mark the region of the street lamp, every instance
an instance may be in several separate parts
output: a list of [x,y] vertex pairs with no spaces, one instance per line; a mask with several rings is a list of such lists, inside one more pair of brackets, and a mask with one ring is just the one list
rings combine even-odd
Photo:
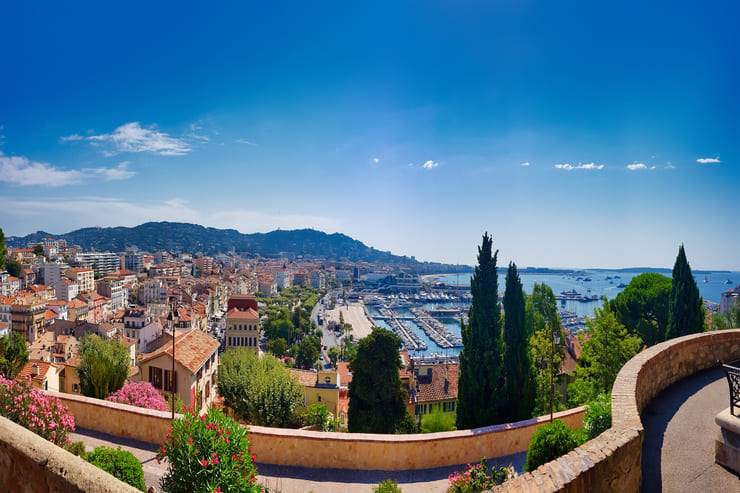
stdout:
[[170,378],[170,388],[172,401],[171,405],[172,417],[173,422],[175,418],[175,326],[179,317],[175,316],[175,307],[173,304],[167,318],[169,327],[172,333],[172,368]]
[[552,342],[551,359],[550,383],[551,388],[550,397],[550,423],[554,422],[553,421],[553,411],[554,389],[555,391],[553,378],[554,374],[554,357],[555,345],[560,343],[559,333],[556,333],[555,328],[553,328]]

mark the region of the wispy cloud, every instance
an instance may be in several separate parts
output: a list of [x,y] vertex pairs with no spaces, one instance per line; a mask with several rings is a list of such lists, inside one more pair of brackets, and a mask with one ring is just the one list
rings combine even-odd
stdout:
[[[111,133],[82,137],[76,134],[60,138],[63,142],[85,140],[96,146],[105,146],[104,154],[110,156],[122,152],[148,152],[166,156],[176,156],[186,154],[192,150],[191,145],[184,139],[172,137],[166,133],[156,130],[154,126],[142,127],[139,122],[131,122],[120,126]],[[201,140],[204,136],[198,136]]]
[[254,143],[244,139],[237,139],[235,142],[247,145],[253,146],[257,146],[259,144]]
[[695,161],[702,164],[720,163],[721,162],[719,158],[719,157],[715,158],[700,158]]
[[204,129],[201,121],[190,124],[190,131],[186,136],[199,141],[206,142],[210,141],[210,137],[203,134]]
[[431,160],[427,160],[422,166],[422,168],[427,169],[432,169],[438,166],[440,164]]
[[527,167],[531,165],[530,164],[529,162],[524,162],[520,164],[522,165],[521,166]]
[[647,169],[647,166],[643,163],[634,163],[632,164],[627,165],[627,166],[628,169],[634,171],[634,170]]
[[668,162],[667,163],[665,167],[667,169],[675,169],[675,167],[670,161]]
[[588,163],[584,164],[572,165],[568,163],[560,164],[555,164],[555,168],[560,169],[569,170],[567,171],[580,169],[589,170],[601,170],[606,166],[603,164],[595,165],[597,164],[593,163]]
[[87,168],[80,170],[65,170],[46,163],[31,160],[23,156],[6,156],[0,151],[0,180],[9,183],[20,186],[37,186],[56,187],[80,183],[102,177],[103,181],[121,180],[130,178],[136,174],[128,169],[128,162],[124,162],[113,168]]
[[373,160],[375,163],[379,163],[380,159],[378,158],[373,158]]

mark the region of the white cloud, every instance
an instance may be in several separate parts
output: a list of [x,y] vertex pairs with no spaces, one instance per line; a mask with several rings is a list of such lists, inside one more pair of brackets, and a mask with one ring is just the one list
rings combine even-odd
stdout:
[[84,137],[77,134],[72,134],[72,135],[60,137],[60,142],[65,143],[63,142],[79,141],[84,139]]
[[237,139],[235,142],[247,145],[253,146],[257,146],[257,144],[255,143],[253,143],[244,139]]
[[375,163],[379,163],[380,159],[378,158],[373,158],[373,160]]
[[428,160],[421,166],[425,169],[432,169],[438,166],[440,164],[431,160]]
[[105,181],[112,181],[128,179],[136,175],[136,172],[131,171],[127,168],[130,162],[126,161],[121,163],[116,167],[110,168],[100,167],[102,168],[86,168],[81,171],[100,176]]
[[529,162],[524,162],[520,164],[522,165],[521,166],[527,167],[531,165],[530,164]]
[[675,167],[676,166],[672,165],[669,161],[665,167],[667,169],[675,169]]
[[201,132],[203,129],[201,120],[190,124],[190,133],[187,134],[188,137],[205,142],[210,141],[210,137],[202,134]]
[[633,171],[636,170],[643,169],[647,169],[647,167],[645,164],[641,163],[634,163],[626,166],[628,167],[627,168]]
[[101,177],[104,181],[121,180],[130,178],[136,174],[128,169],[128,162],[124,162],[113,168],[87,168],[80,170],[66,170],[58,168],[47,163],[33,161],[23,156],[6,156],[0,151],[0,181],[22,186],[39,186],[56,187],[79,183]]
[[562,164],[555,164],[555,168],[559,169],[570,170],[578,169],[593,170],[601,170],[606,166],[603,164],[597,165],[593,163],[579,164],[574,166],[568,163]]
[[94,135],[84,138],[96,145],[104,144],[112,147],[104,153],[110,156],[118,152],[150,152],[167,156],[184,155],[191,151],[190,145],[184,140],[171,137],[166,133],[160,132],[151,127],[147,128],[142,127],[139,122],[132,122],[120,126],[109,134]]
[[702,164],[720,163],[721,162],[719,158],[715,158],[700,158],[695,161]]

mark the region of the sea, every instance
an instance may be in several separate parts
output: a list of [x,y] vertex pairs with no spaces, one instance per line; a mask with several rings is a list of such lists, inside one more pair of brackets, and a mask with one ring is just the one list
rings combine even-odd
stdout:
[[[635,276],[645,272],[657,272],[671,278],[671,269],[647,269],[624,269],[618,270],[588,269],[568,271],[538,272],[521,271],[520,276],[525,293],[531,294],[535,283],[546,283],[556,295],[566,291],[575,291],[584,296],[599,296],[600,300],[585,302],[572,300],[558,301],[558,308],[561,312],[568,311],[580,316],[592,317],[597,309],[602,306],[602,298],[614,299]],[[722,293],[740,284],[740,271],[694,271],[694,276],[701,295],[706,300],[719,303]],[[404,321],[427,343],[427,350],[415,352],[415,355],[426,356],[434,354],[455,355],[459,353],[460,348],[444,349],[440,348],[412,321]],[[445,283],[449,286],[469,286],[472,273],[463,274],[442,274],[433,276],[433,280]],[[441,320],[454,335],[461,336],[460,324],[458,320]],[[427,309],[452,307],[457,305],[452,303],[427,303],[423,305]],[[499,271],[499,293],[504,292],[506,270]],[[376,318],[377,325],[390,330],[390,326]],[[400,316],[411,315],[407,310],[397,309]],[[377,314],[373,307],[367,306],[371,315]]]

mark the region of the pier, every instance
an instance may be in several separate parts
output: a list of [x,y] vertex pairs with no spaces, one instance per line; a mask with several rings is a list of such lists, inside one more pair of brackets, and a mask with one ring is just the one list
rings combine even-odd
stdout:
[[431,317],[427,311],[421,308],[410,308],[411,312],[415,315],[414,322],[425,332],[427,336],[435,342],[439,347],[444,349],[463,346],[462,340],[451,332],[439,321]]
[[425,350],[428,348],[425,342],[410,328],[397,317],[390,309],[383,305],[377,309],[381,315],[375,318],[381,318],[386,321],[396,335],[400,337],[405,347],[410,351]]

